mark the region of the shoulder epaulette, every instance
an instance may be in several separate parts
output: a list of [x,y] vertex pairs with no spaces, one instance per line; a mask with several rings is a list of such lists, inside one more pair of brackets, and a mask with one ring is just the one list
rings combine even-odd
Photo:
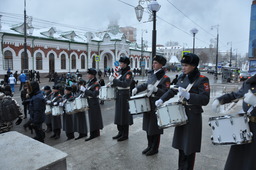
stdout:
[[199,76],[203,78],[207,76],[201,75]]
[[168,76],[166,75],[164,75],[164,78],[168,78]]

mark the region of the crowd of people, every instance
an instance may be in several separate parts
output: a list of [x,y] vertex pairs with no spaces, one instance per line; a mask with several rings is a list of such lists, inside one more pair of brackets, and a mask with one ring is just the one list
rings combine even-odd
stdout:
[[[202,129],[202,115],[203,111],[202,106],[206,106],[210,100],[210,88],[209,79],[205,76],[201,75],[198,69],[199,59],[197,55],[190,53],[185,53],[181,60],[182,66],[182,74],[174,78],[173,81],[166,75],[165,68],[166,60],[163,56],[157,55],[153,58],[153,69],[148,72],[148,80],[144,83],[138,85],[134,80],[134,76],[129,65],[130,61],[128,57],[120,57],[120,67],[117,76],[109,76],[109,83],[105,86],[115,88],[115,114],[114,123],[117,129],[117,134],[111,138],[121,142],[129,139],[129,128],[133,123],[133,118],[129,111],[129,105],[128,101],[131,97],[136,95],[141,92],[145,92],[150,102],[150,111],[144,112],[142,129],[146,132],[146,146],[142,154],[149,156],[157,154],[160,146],[160,139],[165,129],[159,128],[157,117],[155,111],[166,101],[178,95],[186,114],[188,123],[181,125],[175,127],[172,145],[173,148],[177,149],[179,154],[178,161],[178,170],[189,170],[194,169],[196,154],[201,151]],[[81,111],[74,114],[67,114],[65,110],[63,114],[56,116],[44,113],[47,105],[51,107],[56,106],[63,106],[68,101],[73,101],[78,97],[86,98],[88,102],[89,127],[90,135],[84,141],[88,141],[100,136],[100,131],[103,127],[99,96],[101,85],[97,79],[97,71],[93,67],[87,70],[87,76],[86,80],[79,78],[75,81],[70,75],[66,74],[64,93],[61,93],[61,87],[56,80],[53,87],[47,86],[40,90],[38,82],[34,81],[23,85],[23,89],[21,93],[22,103],[24,106],[24,116],[27,117],[27,111],[29,111],[30,117],[29,121],[24,125],[24,128],[31,127],[35,130],[36,134],[35,139],[44,143],[45,133],[52,133],[51,138],[56,140],[60,138],[61,128],[65,133],[68,140],[74,139],[76,140],[86,137],[88,132],[85,111]],[[212,107],[213,111],[218,112],[219,105],[231,102],[240,98],[244,98],[243,108],[245,113],[248,113],[249,125],[252,132],[256,135],[256,74],[243,83],[242,87],[236,92],[229,93],[219,97],[213,102]],[[236,145],[232,146],[225,166],[225,170],[242,169],[249,170],[256,169],[256,164],[253,160],[253,153],[256,148],[256,136],[254,135],[251,143],[242,145]],[[48,128],[45,131],[41,128],[44,122]],[[75,132],[79,133],[78,137],[75,137]],[[98,74],[100,78],[102,73]]]

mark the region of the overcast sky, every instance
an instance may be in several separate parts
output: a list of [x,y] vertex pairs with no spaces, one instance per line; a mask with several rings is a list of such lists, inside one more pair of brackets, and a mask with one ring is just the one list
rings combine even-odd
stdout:
[[[219,25],[220,46],[220,51],[227,51],[231,47],[226,43],[232,41],[233,49],[237,49],[238,53],[244,54],[248,51],[250,16],[252,0],[157,0],[162,7],[157,14],[158,17],[157,22],[157,44],[164,44],[168,41],[176,41],[183,46],[192,48],[192,35],[189,30],[196,27],[199,31],[196,35],[196,47],[209,47],[210,39],[216,39],[217,29],[210,30],[212,26]],[[106,29],[111,20],[116,20],[121,27],[126,26],[131,26],[137,28],[137,38],[139,44],[142,30],[147,29],[148,33],[143,33],[143,37],[151,46],[152,32],[152,22],[142,23],[148,20],[148,15],[145,11],[141,22],[137,21],[134,8],[117,0],[27,0],[27,15],[34,17],[34,22],[39,19],[82,27],[88,31],[101,31]],[[0,12],[18,14],[22,17],[24,9],[24,4],[23,0],[0,0]],[[138,6],[138,0],[121,0],[133,6]],[[13,19],[9,17],[5,19],[5,14],[1,14],[3,15],[2,21],[11,23]],[[34,27],[41,23],[33,23]],[[49,27],[55,25],[47,25]]]

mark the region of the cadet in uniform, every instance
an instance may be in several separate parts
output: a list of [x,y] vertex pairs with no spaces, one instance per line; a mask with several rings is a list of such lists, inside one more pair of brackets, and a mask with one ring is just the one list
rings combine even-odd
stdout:
[[115,118],[114,123],[117,125],[118,133],[117,135],[113,137],[113,139],[117,139],[117,141],[123,141],[128,139],[129,133],[129,125],[132,125],[133,123],[132,115],[129,112],[129,106],[128,101],[130,97],[130,87],[132,80],[132,73],[129,66],[130,62],[129,58],[125,56],[121,56],[119,60],[120,65],[119,76],[118,78],[113,79],[113,83],[112,86],[117,88],[116,89],[116,99]]
[[102,119],[101,110],[99,102],[99,98],[98,98],[100,86],[97,80],[96,76],[97,72],[94,68],[90,68],[87,72],[88,81],[86,85],[86,89],[84,92],[85,96],[87,97],[89,108],[88,113],[89,111],[88,117],[89,115],[90,131],[90,137],[89,137],[84,141],[88,141],[99,136],[100,136],[100,129],[103,129],[103,123]]
[[166,63],[166,59],[163,56],[157,55],[153,58],[153,70],[152,70],[148,73],[149,75],[147,83],[144,83],[138,86],[132,90],[132,95],[134,95],[137,93],[147,90],[147,93],[149,97],[151,109],[151,111],[143,114],[143,130],[145,130],[147,134],[148,145],[147,148],[142,151],[142,154],[144,154],[148,156],[153,155],[158,153],[158,150],[160,142],[160,135],[163,134],[163,130],[158,127],[156,114],[155,113],[155,101],[157,100],[169,89],[170,85],[170,79],[167,75],[166,77],[163,67]]
[[[67,140],[73,139],[74,137],[74,130],[73,119],[73,115],[71,114],[67,114],[65,110],[65,106],[64,108],[63,121],[63,131],[65,131],[66,132]],[[72,94],[72,87],[68,86],[66,87],[65,88],[64,94],[65,92],[65,94],[62,99],[62,103],[63,105],[68,101],[73,101],[74,99],[73,95]]]
[[250,129],[253,134],[252,142],[247,144],[239,145],[232,145],[225,165],[225,170],[255,170],[256,168],[255,154],[256,150],[256,75],[254,75],[254,76],[244,82],[242,86],[237,92],[233,92],[229,93],[217,98],[212,104],[212,108],[214,112],[218,112],[220,104],[221,105],[227,103],[229,103],[237,99],[242,98],[244,97],[243,104],[243,110],[249,117],[249,127]]
[[[44,132],[48,133],[52,131],[52,123],[51,125],[52,114],[47,114],[45,119],[45,123],[47,127],[46,131]],[[50,100],[52,93],[50,86],[45,86],[44,89],[44,95],[45,101]]]
[[[180,75],[177,82],[176,87],[178,87],[178,91],[171,88],[156,102],[156,106],[160,106],[164,102],[171,98],[178,93],[180,97],[184,98],[183,100],[186,104],[184,105],[186,114],[188,118],[188,123],[184,125],[175,127],[175,129],[172,146],[179,150],[179,163],[178,161],[179,170],[193,170],[194,166],[196,152],[200,152],[201,148],[202,126],[202,117],[201,113],[203,112],[202,106],[204,106],[208,104],[210,96],[210,92],[209,81],[207,77],[201,75],[197,67],[199,63],[199,58],[196,54],[188,53],[183,56],[181,61],[183,74]],[[185,88],[190,84],[193,84],[192,88],[188,91]]]
[[[59,115],[57,116],[52,116],[51,121],[53,133],[53,135],[49,137],[51,138],[58,139],[60,138],[61,128],[61,116]],[[53,91],[53,92],[50,99],[51,103],[47,103],[47,104],[51,104],[53,106],[58,106],[60,101],[62,100],[62,97],[60,93],[59,92],[59,86],[54,86],[52,87]]]
[[[87,131],[88,133],[87,126],[87,122],[86,118],[85,111],[81,111],[83,112],[78,112],[74,114],[74,128],[75,132],[78,132],[79,134],[79,136],[74,140],[78,140],[79,139],[87,136]],[[80,97],[78,96],[83,95],[83,91],[85,91],[84,82],[85,81],[79,81],[78,85],[78,89],[80,89],[73,95],[76,97]],[[75,88],[74,86],[73,88]]]

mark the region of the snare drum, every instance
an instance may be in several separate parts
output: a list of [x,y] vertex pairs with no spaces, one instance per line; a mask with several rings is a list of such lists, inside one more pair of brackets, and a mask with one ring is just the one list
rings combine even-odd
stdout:
[[50,105],[46,104],[45,114],[48,115],[52,113],[52,110]]
[[144,112],[148,112],[151,111],[150,102],[148,97],[146,95],[148,94],[138,94],[140,95],[133,96],[132,95],[131,100],[127,101],[129,102],[129,108],[130,114],[139,114]]
[[88,110],[88,105],[87,100],[88,99],[79,97],[75,99],[76,110],[79,112],[85,111]]
[[210,126],[212,130],[212,134],[211,139],[213,144],[217,145],[236,144],[242,144],[251,143],[253,134],[250,131],[248,121],[249,123],[249,120],[246,114],[242,113],[239,114],[229,115],[214,117],[209,118],[209,126]]
[[158,121],[158,126],[161,128],[166,128],[170,127],[179,126],[186,124],[188,120],[185,110],[184,106],[181,104],[177,102],[173,102],[166,105],[162,106],[158,108],[157,109],[156,113]]
[[52,116],[58,116],[63,114],[63,107],[59,106],[53,106],[52,109]]
[[103,85],[100,89],[99,94],[99,99],[104,100],[112,100],[116,98],[115,93],[115,88],[104,86]]
[[76,103],[74,101],[70,102],[72,101],[67,101],[64,106],[65,107],[65,111],[67,114],[71,114],[75,113],[76,105]]

